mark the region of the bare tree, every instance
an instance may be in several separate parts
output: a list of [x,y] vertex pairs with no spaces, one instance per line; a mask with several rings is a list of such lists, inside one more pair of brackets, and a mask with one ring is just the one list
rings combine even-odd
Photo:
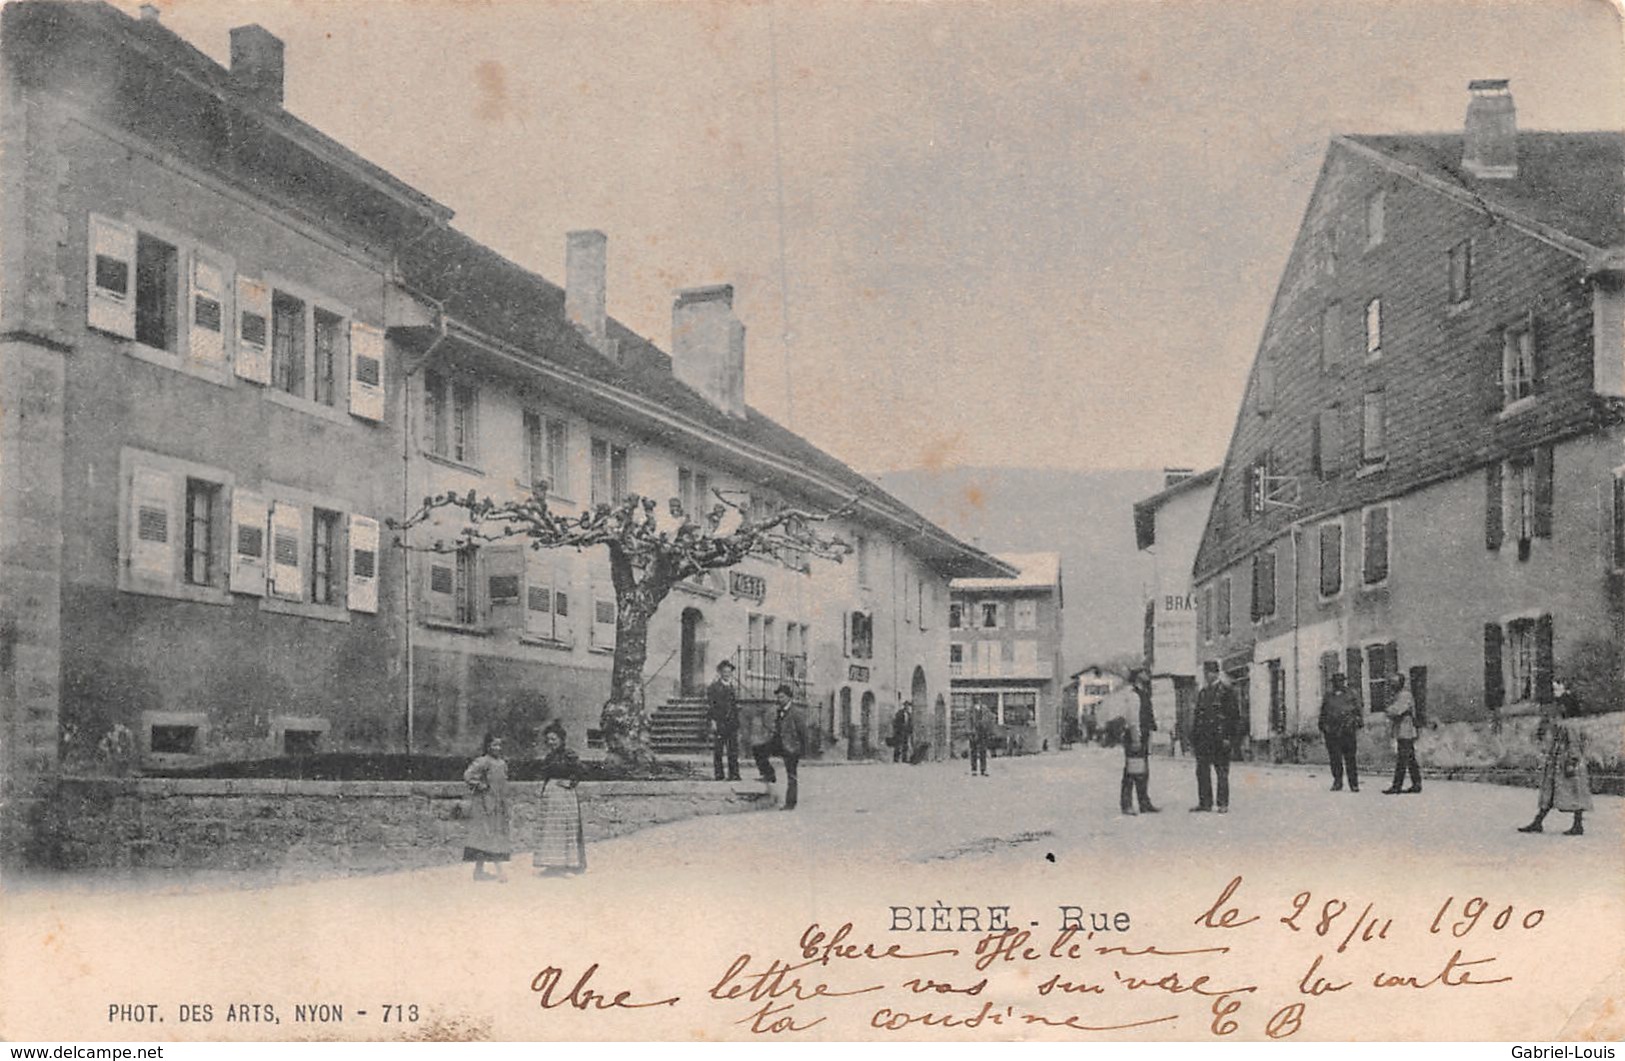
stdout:
[[617,505],[602,504],[573,516],[552,512],[547,503],[547,483],[538,481],[525,499],[499,502],[470,493],[427,496],[418,510],[404,520],[388,520],[390,528],[403,532],[431,522],[442,509],[462,513],[465,524],[450,541],[437,541],[421,551],[449,553],[491,542],[523,540],[533,549],[604,547],[608,552],[611,580],[617,603],[615,645],[609,695],[599,719],[608,752],[622,761],[642,762],[650,760],[642,674],[647,659],[649,622],[672,589],[682,581],[705,572],[733,567],[751,556],[778,558],[807,557],[840,562],[853,548],[839,537],[820,535],[815,527],[854,510],[857,496],[834,512],[821,514],[794,508],[755,514],[729,491],[712,490],[717,504],[696,523],[675,497],[667,503],[673,523],[662,528],[655,499],[630,494]]

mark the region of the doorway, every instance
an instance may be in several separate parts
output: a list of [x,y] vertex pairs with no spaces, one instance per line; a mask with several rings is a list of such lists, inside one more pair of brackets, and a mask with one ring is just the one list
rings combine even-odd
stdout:
[[860,727],[857,749],[857,757],[868,758],[872,752],[872,730],[876,699],[872,691],[866,691],[862,694],[860,709]]
[[706,660],[705,621],[702,613],[696,608],[686,608],[681,615],[680,658],[680,683],[683,696],[696,696],[704,693],[706,686]]

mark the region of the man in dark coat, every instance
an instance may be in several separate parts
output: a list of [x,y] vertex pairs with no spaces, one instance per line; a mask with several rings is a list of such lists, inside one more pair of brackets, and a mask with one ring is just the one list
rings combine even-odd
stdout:
[[[716,780],[740,781],[738,760],[739,752],[739,709],[736,690],[733,684],[735,666],[731,661],[723,660],[717,666],[717,678],[707,689],[708,714],[713,747],[714,776]],[[726,779],[724,773],[724,752],[727,760]]]
[[[1240,715],[1236,695],[1217,668],[1209,668],[1206,673],[1206,684],[1198,694],[1191,723],[1190,744],[1195,757],[1199,805],[1190,809],[1194,812],[1228,812],[1229,788],[1228,776],[1231,737],[1240,730]],[[1212,775],[1217,774],[1217,803],[1215,808]]]
[[799,760],[809,747],[809,740],[805,721],[793,705],[794,691],[788,684],[780,684],[775,691],[777,706],[773,719],[771,736],[767,741],[753,746],[753,754],[762,782],[773,784],[777,779],[770,757],[776,754],[783,759],[786,775],[786,787],[782,810],[794,810],[797,804],[798,786],[797,772]]
[[1125,736],[1125,767],[1120,796],[1120,809],[1125,814],[1132,813],[1136,802],[1140,813],[1157,813],[1160,809],[1151,802],[1148,792],[1149,776],[1149,735],[1156,727],[1149,674],[1144,668],[1138,668],[1130,672],[1130,681],[1138,700],[1137,720],[1130,719]]
[[988,748],[993,735],[993,720],[985,705],[980,700],[973,697],[973,701],[967,712],[967,723],[969,731],[969,751],[971,776],[977,776],[979,767],[980,776],[987,777]]
[[1350,792],[1359,792],[1357,761],[1356,757],[1358,730],[1365,724],[1359,701],[1347,686],[1345,674],[1336,673],[1331,676],[1332,689],[1324,696],[1321,707],[1319,723],[1328,751],[1333,780],[1332,791],[1342,791],[1346,773]]
[[911,701],[904,701],[894,715],[892,722],[892,744],[894,755],[894,762],[909,762],[911,758],[909,751],[912,740],[913,719]]

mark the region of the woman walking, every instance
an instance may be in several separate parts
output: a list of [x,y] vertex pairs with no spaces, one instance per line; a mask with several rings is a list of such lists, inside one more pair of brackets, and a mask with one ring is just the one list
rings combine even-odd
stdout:
[[[1420,770],[1415,750],[1418,737],[1415,702],[1403,675],[1395,674],[1391,679],[1393,691],[1385,711],[1392,726],[1397,748],[1395,771],[1390,787],[1384,790],[1384,794],[1417,793],[1421,791]],[[1410,779],[1410,787],[1404,790],[1401,786],[1408,771]]]
[[[475,862],[473,879],[506,881],[505,863],[510,859],[512,851],[507,783],[507,765],[502,756],[502,739],[488,733],[484,739],[481,753],[466,769],[464,779],[470,790],[470,831],[464,848],[463,860]],[[484,865],[491,862],[496,870],[494,874],[487,872]]]
[[578,757],[566,747],[566,733],[556,719],[543,730],[543,739],[546,751],[541,765],[543,784],[538,819],[538,831],[533,863],[539,875],[584,872],[586,861],[581,810],[576,788],[580,779],[581,767]]
[[1583,835],[1583,813],[1593,807],[1586,756],[1587,746],[1586,735],[1575,721],[1581,710],[1580,701],[1559,682],[1554,683],[1556,717],[1548,716],[1542,719],[1536,735],[1544,735],[1547,742],[1540,780],[1538,812],[1532,822],[1518,830],[1527,833],[1542,833],[1544,817],[1553,809],[1573,813],[1572,825],[1564,835]]

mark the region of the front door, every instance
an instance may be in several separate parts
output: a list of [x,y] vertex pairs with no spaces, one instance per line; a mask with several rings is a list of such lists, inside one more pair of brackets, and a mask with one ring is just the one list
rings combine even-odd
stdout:
[[681,618],[680,663],[680,679],[683,696],[695,696],[703,693],[706,686],[706,644],[703,638],[704,630],[704,617],[698,609],[688,608],[683,611]]

